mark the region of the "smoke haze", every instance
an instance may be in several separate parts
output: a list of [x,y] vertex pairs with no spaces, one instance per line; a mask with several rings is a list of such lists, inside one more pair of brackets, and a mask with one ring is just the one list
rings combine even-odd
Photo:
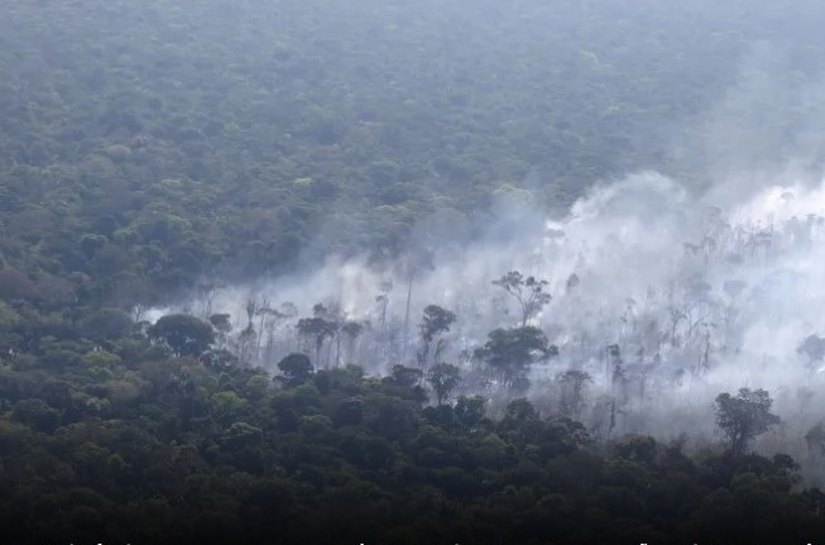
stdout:
[[[560,350],[558,356],[531,368],[528,397],[548,414],[559,410],[559,374],[574,368],[590,375],[581,416],[597,437],[639,432],[671,439],[689,432],[697,445],[716,440],[712,401],[718,393],[746,387],[770,390],[784,425],[759,439],[762,450],[805,453],[804,433],[817,423],[825,402],[816,387],[825,380],[825,363],[816,348],[817,335],[825,335],[825,186],[821,178],[822,142],[817,129],[825,118],[823,80],[794,70],[787,54],[768,44],[759,44],[743,64],[738,80],[724,91],[720,102],[671,135],[666,168],[617,177],[594,186],[561,217],[548,215],[530,189],[545,183],[537,170],[520,187],[502,186],[482,227],[456,212],[444,211],[415,227],[402,258],[387,260],[329,255],[318,265],[276,278],[220,287],[214,282],[184,304],[148,312],[148,319],[179,309],[206,318],[215,313],[229,313],[234,328],[224,341],[228,348],[273,371],[278,360],[292,351],[313,352],[295,327],[319,302],[337,320],[363,323],[364,333],[324,345],[314,363],[319,367],[356,363],[375,373],[387,373],[395,363],[417,367],[418,325],[424,307],[433,303],[457,313],[457,321],[446,335],[442,359],[463,369],[462,394],[480,393],[499,401],[507,397],[502,386],[485,376],[473,354],[493,328],[519,326],[519,313],[511,297],[490,282],[513,270],[547,281],[553,300],[532,320]],[[247,315],[249,303],[279,312]],[[255,339],[242,340],[244,328],[255,332]]]

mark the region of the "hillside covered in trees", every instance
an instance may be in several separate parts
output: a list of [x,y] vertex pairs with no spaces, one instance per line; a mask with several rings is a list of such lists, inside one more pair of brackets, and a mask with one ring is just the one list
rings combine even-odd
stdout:
[[[825,496],[818,490],[825,435],[817,410],[825,331],[816,317],[824,218],[816,192],[766,190],[769,221],[741,217],[753,207],[718,209],[703,199],[729,179],[757,184],[786,169],[803,181],[821,176],[825,152],[817,131],[825,120],[823,7],[811,0],[756,5],[748,0],[629,1],[312,0],[102,1],[71,2],[0,0],[0,526],[5,543],[553,543],[810,542],[825,531]],[[654,438],[645,433],[677,413],[651,411],[645,401],[674,393],[672,404],[714,387],[706,374],[747,357],[762,349],[761,368],[712,393],[703,413],[678,422],[703,437]],[[754,382],[785,364],[754,340],[773,330],[794,366],[795,390],[767,391]],[[578,266],[545,279],[550,248]],[[753,446],[776,430],[772,443],[806,453],[803,460]],[[592,187],[648,170],[662,174],[633,176],[600,192]],[[601,271],[586,270],[588,251],[603,258]]]

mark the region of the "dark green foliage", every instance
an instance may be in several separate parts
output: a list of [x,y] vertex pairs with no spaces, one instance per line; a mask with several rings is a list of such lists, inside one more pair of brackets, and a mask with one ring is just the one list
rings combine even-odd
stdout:
[[281,372],[279,378],[283,384],[287,387],[297,386],[306,383],[312,375],[314,369],[309,359],[306,355],[298,353],[292,353],[282,359],[278,364],[278,368]]
[[150,339],[165,342],[174,353],[179,356],[201,356],[215,341],[215,335],[211,326],[191,316],[182,314],[174,314],[161,317],[156,323],[147,329],[147,333]]
[[452,312],[435,305],[428,305],[424,310],[424,315],[421,323],[419,327],[422,339],[428,343],[432,342],[436,335],[449,331],[450,327],[455,320],[457,316]]
[[60,412],[39,399],[23,399],[14,404],[13,414],[16,419],[31,426],[36,430],[49,433],[53,432],[58,426],[60,422]]
[[[798,492],[797,465],[788,457],[708,455],[695,461],[682,453],[680,444],[661,445],[648,436],[618,438],[606,454],[597,455],[582,424],[566,418],[546,418],[526,399],[511,401],[500,420],[486,417],[484,397],[459,397],[454,405],[421,407],[420,371],[397,366],[390,378],[368,378],[355,365],[312,373],[307,356],[294,353],[278,365],[290,387],[274,390],[263,372],[239,365],[216,365],[212,357],[167,359],[163,353],[142,352],[139,358],[96,356],[93,364],[53,368],[48,382],[39,383],[38,358],[17,370],[0,365],[0,399],[8,409],[0,414],[0,515],[5,539],[17,543],[63,542],[168,542],[339,543],[343,536],[356,542],[578,543],[706,540],[786,542],[825,532],[825,520],[818,514],[825,502],[817,491]],[[82,351],[82,344],[64,343],[63,351]],[[105,365],[106,375],[94,370]]]
[[[699,178],[704,168],[668,156],[666,131],[711,106],[737,74],[753,43],[774,39],[773,27],[800,40],[784,48],[796,82],[809,80],[825,58],[821,33],[796,14],[812,7],[812,0],[792,10],[774,2],[753,9],[743,0],[719,3],[697,0],[670,5],[651,1],[602,4],[523,2],[516,6],[426,1],[400,4],[366,0],[357,5],[298,1],[237,3],[215,0],[180,9],[159,1],[95,0],[53,5],[8,0],[0,24],[0,74],[0,210],[1,298],[40,299],[43,273],[71,283],[62,286],[84,302],[125,308],[135,302],[152,303],[179,289],[191,287],[202,274],[230,268],[247,275],[284,270],[311,241],[313,254],[333,249],[349,252],[367,245],[374,256],[398,253],[416,222],[442,211],[459,223],[484,221],[484,207],[535,174],[542,181],[523,192],[536,202],[561,210],[595,181],[638,168],[655,168]],[[780,145],[759,160],[788,156]],[[328,227],[320,240],[314,236],[321,224]]]
[[459,424],[467,430],[475,430],[484,420],[486,400],[480,396],[466,397],[461,395],[457,401],[454,410],[456,418]]
[[216,330],[222,333],[226,333],[230,331],[232,327],[229,314],[215,314],[209,317],[210,322]]
[[411,368],[400,365],[394,365],[391,371],[391,375],[382,379],[382,383],[386,391],[394,395],[419,404],[424,403],[427,399],[427,395],[421,384],[425,374],[419,369]]
[[559,413],[564,416],[575,419],[580,418],[584,403],[586,386],[592,380],[589,374],[585,372],[577,370],[569,370],[558,375],[556,379],[560,386],[559,397]]
[[91,339],[101,340],[114,339],[122,337],[132,328],[133,322],[130,316],[121,310],[110,308],[103,308],[93,313],[81,322],[81,328],[85,336]]
[[236,355],[224,349],[220,349],[216,350],[209,350],[201,355],[201,359],[208,368],[218,371],[225,370],[239,363],[239,361]]
[[423,372],[419,369],[409,368],[402,365],[394,365],[392,368],[391,376],[386,378],[385,381],[396,386],[404,388],[413,388],[419,384],[423,376]]
[[427,379],[436,395],[438,405],[441,405],[460,382],[460,369],[456,366],[444,363],[440,363],[432,367],[428,374]]
[[487,343],[475,351],[475,357],[486,363],[492,372],[509,388],[516,386],[522,381],[526,379],[526,374],[530,365],[556,355],[558,351],[557,347],[549,344],[547,338],[540,329],[530,326],[510,329],[499,328],[489,333]]
[[432,359],[434,364],[440,364],[440,355],[447,341],[439,337],[450,330],[451,326],[456,319],[456,314],[437,305],[429,305],[424,308],[422,321],[419,326],[419,330],[422,344],[417,353],[417,359],[420,367],[425,370],[428,365],[433,341],[436,341],[435,348],[433,352]]
[[[548,418],[526,400],[513,401],[499,418],[488,417],[486,398],[460,396],[450,406],[458,371],[439,360],[439,340],[455,317],[442,307],[427,307],[420,332],[426,345],[420,370],[395,365],[387,378],[367,377],[357,365],[320,370],[323,349],[343,335],[353,343],[365,325],[323,311],[298,323],[317,361],[295,353],[278,363],[282,388],[223,348],[232,325],[227,314],[213,314],[207,323],[185,315],[166,315],[153,325],[140,321],[145,310],[197,286],[204,275],[246,278],[288,271],[298,256],[364,252],[379,260],[408,253],[409,294],[418,272],[432,266],[430,253],[410,250],[410,234],[434,215],[445,219],[445,232],[466,234],[487,225],[494,204],[514,199],[561,211],[594,182],[644,166],[701,182],[705,167],[669,157],[664,130],[709,108],[734,78],[752,44],[781,34],[795,85],[817,80],[825,49],[818,17],[798,16],[815,2],[605,1],[417,2],[312,0],[175,2],[114,0],[71,2],[6,0],[0,11],[0,523],[3,543],[526,543],[806,542],[825,532],[825,497],[817,490],[801,490],[793,460],[745,454],[748,441],[775,422],[766,393],[719,397],[720,422],[738,456],[708,454],[692,459],[677,444],[663,445],[648,437],[619,438],[603,451],[592,444],[578,417],[586,376],[563,374],[559,416]],[[540,329],[496,329],[476,355],[496,378],[515,391],[524,385],[529,366],[556,353]],[[520,304],[523,327],[551,300],[544,281],[513,271],[496,282]],[[821,339],[811,337],[800,348],[813,362],[821,358]],[[790,156],[781,145],[752,163]],[[427,406],[424,378],[434,387],[436,406]],[[381,329],[385,331],[388,290],[384,290]],[[567,291],[581,289],[578,277],[569,277]],[[814,428],[807,439],[818,446],[822,433]]]
[[741,388],[735,398],[728,393],[719,394],[716,399],[716,422],[729,439],[731,451],[735,454],[741,454],[752,439],[765,432],[772,426],[780,422],[779,417],[770,412],[772,401],[767,391],[762,389],[752,390],[748,388]]
[[303,318],[298,321],[297,328],[301,336],[312,340],[315,351],[315,358],[316,364],[320,364],[320,360],[321,350],[326,340],[334,337],[338,330],[338,324],[334,322],[318,316],[308,318]]

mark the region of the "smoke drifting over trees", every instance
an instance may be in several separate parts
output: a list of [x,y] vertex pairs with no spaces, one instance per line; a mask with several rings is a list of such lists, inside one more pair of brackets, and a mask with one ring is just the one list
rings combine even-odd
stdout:
[[825,496],[816,488],[825,485],[825,98],[825,5],[821,1],[661,0],[208,0],[184,4],[163,0],[3,1],[0,15],[0,528],[13,543],[91,542],[412,543],[609,543],[811,541],[825,530]]
[[[795,445],[802,452],[805,432],[818,423],[817,410],[823,403],[814,386],[824,379],[814,339],[825,332],[820,286],[825,258],[825,201],[821,187],[797,183],[756,188],[738,201],[717,203],[657,173],[642,173],[592,189],[563,219],[543,219],[539,209],[502,197],[499,216],[480,237],[429,246],[432,268],[422,269],[411,282],[406,266],[330,258],[323,267],[293,276],[228,288],[211,303],[242,325],[246,301],[267,300],[294,304],[299,313],[272,337],[269,358],[259,350],[248,361],[271,369],[284,354],[302,347],[323,367],[355,362],[380,375],[398,364],[424,369],[443,360],[462,369],[461,393],[492,396],[523,393],[548,412],[578,416],[606,434],[641,432],[673,437],[685,432],[714,438],[713,401],[718,392],[746,387],[768,389],[776,398],[783,425],[763,439],[763,447]],[[191,313],[206,317],[203,301],[190,302]],[[344,333],[344,324],[363,324],[356,335]]]
[[[528,189],[500,191],[485,223],[456,238],[463,218],[439,216],[418,224],[399,261],[328,256],[323,264],[296,274],[227,288],[217,306],[235,315],[242,301],[274,300],[294,305],[300,313],[320,303],[330,305],[339,313],[316,338],[315,355],[319,364],[356,362],[378,375],[399,364],[425,368],[433,339],[415,336],[412,317],[441,307],[456,317],[435,345],[440,359],[462,370],[461,393],[504,398],[525,394],[547,413],[575,416],[604,438],[633,431],[673,438],[687,431],[700,442],[716,439],[712,403],[719,391],[766,387],[776,396],[783,424],[761,439],[761,447],[770,451],[783,446],[806,458],[816,455],[805,444],[806,433],[820,425],[817,413],[825,404],[814,385],[825,380],[817,341],[825,332],[825,322],[820,313],[825,245],[825,187],[819,182],[821,150],[810,136],[820,116],[814,97],[823,96],[825,87],[817,80],[795,80],[786,86],[783,76],[790,70],[786,53],[762,44],[751,51],[725,97],[669,138],[670,171],[687,173],[681,179],[649,171],[599,183],[571,206],[569,213],[547,215]],[[293,320],[268,339],[269,351],[247,359],[270,369],[281,355],[300,347]],[[747,124],[765,111],[784,119],[783,138],[776,123],[758,130]],[[339,358],[343,323],[359,324],[358,336],[347,335],[345,362]],[[206,315],[202,303],[196,300],[186,304],[193,313]],[[296,323],[300,338],[301,325],[320,318],[305,317]],[[795,115],[800,108],[808,108],[809,119]]]
[[[743,387],[766,388],[775,395],[784,423],[762,439],[761,446],[770,451],[783,444],[807,456],[804,434],[818,424],[817,409],[825,405],[813,385],[824,379],[816,341],[825,331],[825,322],[819,313],[825,231],[825,188],[821,181],[821,142],[812,136],[821,117],[822,79],[794,72],[797,52],[765,41],[749,49],[721,99],[667,132],[665,153],[668,175],[649,170],[600,182],[563,213],[547,214],[529,189],[500,190],[484,224],[467,227],[462,215],[437,215],[416,225],[398,260],[328,256],[323,264],[294,275],[233,286],[222,295],[218,306],[234,314],[242,301],[262,299],[290,302],[303,313],[321,301],[341,312],[326,341],[315,345],[316,358],[321,358],[321,345],[326,346],[326,366],[342,336],[332,331],[346,320],[365,325],[356,338],[348,337],[346,358],[380,374],[398,364],[424,367],[420,354],[430,350],[430,341],[415,336],[414,318],[434,304],[456,314],[455,322],[439,341],[439,356],[462,369],[462,393],[506,397],[523,393],[549,413],[573,414],[606,436],[637,431],[671,437],[687,433],[714,440],[713,400],[720,391]],[[294,321],[283,326],[267,357],[257,354],[248,361],[270,368],[280,355],[297,348]],[[493,352],[510,342],[526,350],[522,362],[499,366]],[[523,185],[541,187],[541,175],[533,172]],[[188,302],[191,312],[205,314],[198,300]],[[767,114],[777,122],[754,124]],[[538,335],[531,342],[523,335],[529,330]],[[509,352],[502,361],[517,361]]]

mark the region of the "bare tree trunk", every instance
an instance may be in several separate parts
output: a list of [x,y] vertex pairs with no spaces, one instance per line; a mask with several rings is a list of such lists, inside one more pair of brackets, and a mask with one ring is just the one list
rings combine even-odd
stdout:
[[319,340],[316,340],[315,347],[315,358],[316,366],[320,368],[321,364],[321,352],[323,345],[323,340],[317,341]]
[[262,301],[262,305],[256,310],[260,315],[259,327],[258,330],[259,334],[257,339],[255,353],[255,357],[257,361],[260,361],[261,351],[261,344],[263,339],[263,335],[265,320],[268,314],[269,310],[269,302],[265,297]]
[[267,338],[266,345],[264,351],[264,363],[268,365],[271,364],[272,356],[272,352],[274,340],[274,324],[270,324],[270,326],[267,331]]
[[403,338],[402,353],[401,357],[402,363],[406,360],[407,347],[409,340],[409,328],[411,305],[412,288],[413,286],[414,274],[412,271],[409,277],[408,286],[408,290],[406,302]]
[[382,362],[386,360],[387,352],[387,344],[388,342],[386,326],[386,318],[389,301],[387,292],[382,302],[380,325],[380,329],[376,353],[380,355]]

